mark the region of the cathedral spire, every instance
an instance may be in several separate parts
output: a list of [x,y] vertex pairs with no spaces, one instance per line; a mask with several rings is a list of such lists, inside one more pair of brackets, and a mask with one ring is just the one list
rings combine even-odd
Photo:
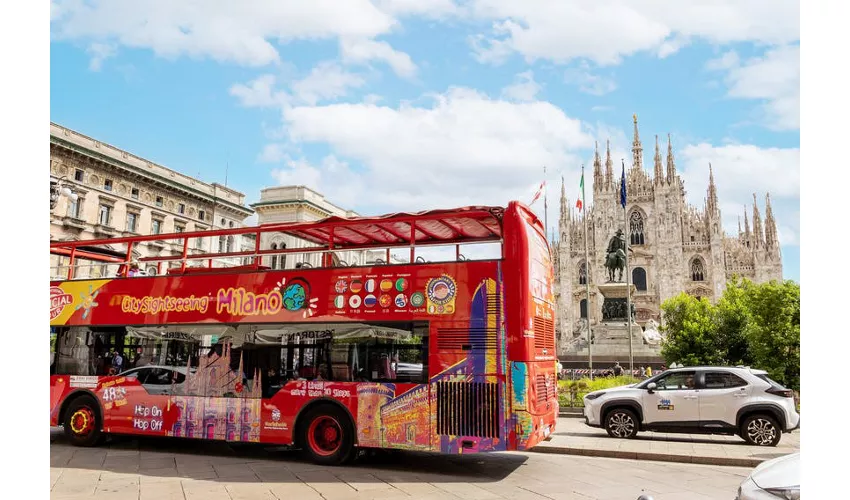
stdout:
[[603,178],[601,161],[598,146],[598,142],[596,142],[595,152],[593,166],[594,192],[601,191],[603,186]]
[[676,172],[673,153],[672,146],[671,136],[672,135],[668,134],[668,140],[667,163],[667,180],[666,178],[668,184],[673,184]]
[[655,184],[660,184],[663,182],[664,178],[661,158],[658,139],[658,135],[656,135],[655,140],[654,173],[654,180]]
[[611,156],[610,144],[610,140],[606,140],[606,150],[605,173],[605,183],[606,189],[611,189],[613,186],[613,162]]
[[642,147],[639,136],[638,127],[637,115],[635,114],[633,115],[634,127],[634,136],[632,149],[633,155],[633,169],[639,170],[643,170],[642,157],[643,153]]
[[778,237],[776,225],[770,201],[769,191],[766,195],[766,205],[765,228],[765,244],[768,249],[772,249],[778,246]]
[[741,219],[739,215],[738,217],[738,232],[739,238],[742,234]]
[[753,220],[754,246],[759,247],[764,243],[764,234],[762,228],[762,224],[760,215],[757,204],[757,198],[755,193],[753,193],[753,198],[754,202],[753,209]]
[[713,173],[713,169],[711,163],[709,163],[709,169],[710,175],[708,191],[708,196],[706,208],[709,215],[719,219],[719,207],[715,183]]
[[749,219],[747,212],[746,205],[744,208],[744,234],[747,239],[749,239],[751,234]]
[[560,217],[559,219],[562,225],[568,215],[568,209],[567,200],[565,192],[565,188],[564,177],[562,176],[561,194],[560,201]]

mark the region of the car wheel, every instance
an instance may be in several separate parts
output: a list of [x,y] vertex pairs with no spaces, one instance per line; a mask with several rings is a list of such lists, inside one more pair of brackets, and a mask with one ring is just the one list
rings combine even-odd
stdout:
[[97,445],[102,440],[103,436],[101,428],[103,423],[100,420],[98,404],[93,398],[86,396],[82,396],[71,401],[65,412],[63,424],[65,434],[71,445],[88,447]]
[[749,444],[759,446],[775,446],[780,442],[781,436],[781,430],[778,424],[774,418],[768,415],[762,414],[757,414],[746,417],[742,423],[740,431],[741,437]]
[[353,425],[349,416],[341,409],[334,405],[321,405],[310,410],[305,416],[301,427],[300,445],[304,453],[315,463],[323,465],[342,465],[351,459],[353,455],[355,438]]
[[605,428],[610,437],[630,439],[637,435],[638,427],[638,420],[633,410],[623,408],[616,408],[608,413],[605,420]]

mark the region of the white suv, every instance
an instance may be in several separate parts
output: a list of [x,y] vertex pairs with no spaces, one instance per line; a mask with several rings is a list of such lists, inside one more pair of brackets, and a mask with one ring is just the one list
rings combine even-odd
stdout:
[[667,432],[739,435],[750,444],[762,446],[777,446],[782,434],[799,428],[799,419],[792,391],[770,379],[765,371],[741,367],[685,367],[669,370],[636,384],[591,392],[584,397],[584,413],[586,424],[593,427],[604,427],[611,437],[633,438],[639,430]]

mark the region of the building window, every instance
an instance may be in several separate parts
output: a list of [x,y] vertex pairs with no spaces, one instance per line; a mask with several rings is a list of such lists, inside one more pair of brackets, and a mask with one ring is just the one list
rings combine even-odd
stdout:
[[[278,257],[277,255],[273,255],[271,258],[271,269],[277,269],[277,265]],[[272,243],[274,244],[271,245],[271,250],[277,250],[277,244]]]
[[180,214],[184,214],[185,212],[185,208],[186,208],[184,203],[179,203],[178,206],[178,213]]
[[162,207],[163,205],[163,197],[159,196],[157,196],[155,200],[155,203],[157,207]]
[[98,224],[105,226],[109,226],[110,224],[112,209],[112,207],[107,205],[100,205],[99,210]]
[[131,188],[131,197],[134,199],[139,199],[139,197],[140,193],[138,188]]
[[230,221],[229,223],[229,227],[232,228],[234,228],[235,225],[233,221]]
[[635,210],[631,213],[629,226],[630,234],[630,245],[645,245],[644,228],[644,221],[640,211]]
[[638,291],[647,291],[647,277],[645,269],[637,267],[632,270],[632,281]]
[[75,169],[74,177],[75,181],[79,182],[83,182],[84,178],[84,171],[80,169]]
[[161,234],[162,230],[162,226],[163,222],[160,220],[156,219],[152,219],[152,229],[151,234]]
[[185,226],[175,224],[175,228],[174,228],[176,233],[181,233],[185,231]]
[[700,282],[704,281],[704,265],[702,259],[698,257],[693,259],[691,266],[691,280]]
[[218,249],[219,253],[225,253],[226,237],[222,235],[223,236],[219,236],[218,247]]
[[587,304],[587,299],[582,299],[580,302],[580,317],[586,319],[587,319],[588,315]]
[[127,223],[126,230],[129,232],[136,233],[138,224],[138,214],[131,212],[127,212]]
[[198,215],[199,220],[205,220],[205,211],[203,210],[199,210]]
[[113,181],[110,179],[105,179],[104,182],[103,189],[107,191],[112,191],[113,187]]
[[229,253],[234,251],[234,235],[233,237],[232,235],[227,237],[227,246],[226,251]]
[[73,199],[69,201],[67,216],[73,218],[78,219],[80,218],[80,214],[81,198],[78,197],[77,199]]
[[585,262],[582,262],[579,266],[579,285],[583,285],[587,284],[587,267]]
[[222,228],[226,227],[226,220],[223,218],[222,217],[220,224],[220,225]]

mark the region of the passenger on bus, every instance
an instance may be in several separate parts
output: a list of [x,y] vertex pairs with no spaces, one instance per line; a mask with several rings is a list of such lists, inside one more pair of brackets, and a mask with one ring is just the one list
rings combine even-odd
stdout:
[[134,261],[130,264],[128,274],[127,272],[128,277],[133,277],[141,275],[138,262]]

